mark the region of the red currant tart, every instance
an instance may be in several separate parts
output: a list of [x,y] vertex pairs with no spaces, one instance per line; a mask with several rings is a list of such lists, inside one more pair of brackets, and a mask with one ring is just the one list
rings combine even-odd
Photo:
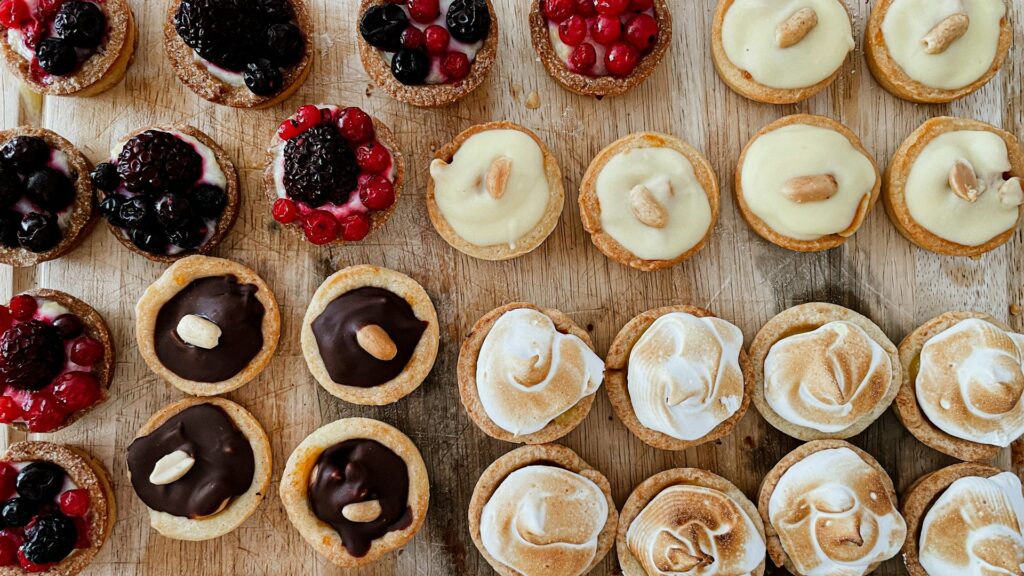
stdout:
[[343,108],[330,105],[304,105],[280,125],[268,151],[264,183],[274,219],[283,226],[302,233],[306,240],[316,245],[360,241],[384,223],[392,214],[404,181],[404,163],[391,132],[383,123],[356,107]]
[[467,95],[481,84],[496,58],[498,30],[494,9],[491,0],[362,0],[359,19],[360,53],[364,67],[372,79],[396,99],[417,106],[441,106],[453,103]]
[[598,97],[620,95],[649,77],[667,51],[671,41],[672,19],[666,0],[532,0],[530,23],[533,44],[549,74],[567,89],[580,94]]
[[0,41],[0,50],[10,69],[35,92],[52,95],[91,96],[107,90],[122,78],[132,59],[136,42],[136,30],[133,16],[127,0],[0,0],[0,28],[5,36]]

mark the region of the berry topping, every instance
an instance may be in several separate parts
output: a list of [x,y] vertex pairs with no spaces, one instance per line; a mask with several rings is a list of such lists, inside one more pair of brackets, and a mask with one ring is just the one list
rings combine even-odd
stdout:
[[145,252],[155,254],[159,254],[163,253],[167,250],[168,242],[167,236],[163,231],[153,228],[132,228],[128,230],[128,236],[130,240],[136,247]]
[[285,170],[284,183],[288,196],[316,208],[326,203],[342,204],[347,201],[349,193],[356,187],[358,170],[355,156],[337,129],[330,124],[321,124],[309,130],[298,137],[288,141],[285,146]]
[[575,8],[575,13],[586,18],[587,17],[595,16],[598,13],[594,4],[594,0],[574,0]]
[[100,203],[99,207],[101,215],[113,225],[119,227],[124,227],[125,223],[120,218],[120,211],[126,200],[124,196],[117,194],[112,194],[106,196]]
[[52,500],[60,492],[65,476],[65,471],[54,463],[40,461],[30,463],[20,470],[16,480],[16,489],[19,495],[31,501],[40,502]]
[[243,74],[243,79],[248,89],[254,94],[261,96],[270,96],[275,94],[280,91],[283,85],[283,78],[280,69],[272,62],[268,59],[264,58],[259,58],[254,61],[247,64]]
[[314,210],[303,218],[303,231],[307,239],[312,243],[316,245],[321,245],[329,243],[335,240],[338,236],[338,221],[328,212],[321,210]]
[[[18,472],[17,468],[6,462],[0,462],[0,498],[7,499],[15,494],[15,485]],[[0,397],[9,400],[13,401],[13,399],[5,397]],[[0,401],[0,408],[4,403]]]
[[395,200],[394,188],[392,183],[387,179],[382,176],[373,176],[366,181],[359,189],[360,199],[366,207],[372,210],[384,210],[392,206]]
[[297,136],[321,122],[322,118],[322,114],[319,108],[314,105],[304,105],[298,109],[293,117],[285,120],[278,128],[278,136],[283,140],[288,140]]
[[451,82],[455,82],[463,79],[469,74],[470,64],[468,56],[461,52],[452,51],[445,55],[441,64],[441,68],[447,79]]
[[656,19],[648,14],[638,14],[628,21],[625,28],[625,39],[638,50],[645,52],[653,47],[657,40],[659,31],[659,27]]
[[202,172],[202,158],[191,145],[169,133],[155,130],[148,130],[131,138],[124,146],[119,154],[117,168],[127,190],[137,193],[157,193],[188,188],[198,180]]
[[59,332],[50,325],[37,320],[30,320],[13,325],[0,338],[0,378],[10,386],[27,390],[38,390],[49,384],[63,368],[65,360],[64,348]]
[[450,35],[447,29],[438,25],[430,25],[424,31],[424,45],[429,56],[441,56],[447,53],[448,47],[450,43]]
[[190,203],[188,199],[185,195],[176,193],[169,193],[160,197],[155,204],[155,213],[158,221],[165,227],[174,227],[184,222],[190,218],[192,214]]
[[0,423],[9,424],[23,416],[23,411],[21,407],[13,398],[5,396],[0,396]]
[[349,142],[355,144],[370,141],[375,135],[372,118],[367,113],[360,109],[355,107],[350,107],[343,110],[338,123],[339,130],[342,136]]
[[26,294],[22,294],[13,297],[9,303],[9,309],[12,316],[19,321],[27,321],[32,319],[38,308],[38,304],[34,297]]
[[153,210],[151,201],[147,198],[143,196],[136,196],[125,200],[121,205],[118,214],[119,219],[125,227],[136,228],[149,224],[153,216]]
[[101,9],[95,4],[78,0],[69,0],[62,4],[54,20],[53,24],[55,33],[73,46],[83,48],[97,48],[106,32],[106,18]]
[[18,562],[22,569],[30,573],[36,573],[45,571],[50,567],[46,564],[38,564],[34,563],[27,558],[23,549],[19,548],[17,553],[18,557]]
[[570,70],[576,73],[587,75],[591,74],[596,63],[597,56],[594,46],[588,43],[584,43],[574,48],[570,55],[568,63]]
[[13,539],[7,538],[0,538],[0,566],[12,566],[18,564],[18,544],[15,543]]
[[266,34],[267,58],[276,65],[282,67],[289,67],[298,64],[305,52],[305,40],[299,28],[290,22],[276,22],[267,27]]
[[0,207],[6,208],[11,206],[17,202],[25,192],[25,188],[23,182],[14,170],[0,165]]
[[101,398],[99,381],[90,372],[75,371],[63,374],[55,381],[53,393],[58,402],[69,412],[77,411],[92,406]]
[[48,162],[51,154],[49,146],[43,139],[33,136],[16,136],[5,143],[0,150],[0,161],[23,174],[42,167]]
[[66,419],[67,415],[52,395],[46,392],[39,392],[30,397],[25,413],[25,418],[27,426],[31,432],[49,432],[60,426]]
[[293,20],[295,16],[293,8],[288,0],[255,0],[259,6],[266,22],[281,22]]
[[63,340],[68,340],[76,337],[80,335],[83,329],[82,321],[74,314],[66,313],[55,318],[52,324]]
[[629,7],[631,0],[595,0],[594,4],[596,11],[600,14],[610,16],[621,16]]
[[574,15],[562,21],[559,25],[559,36],[562,42],[570,46],[577,46],[583,43],[586,38],[588,30],[586,20],[582,17],[578,15]]
[[77,517],[85,515],[88,512],[90,504],[90,496],[88,490],[82,489],[71,489],[59,495],[59,505],[61,512],[70,517]]
[[22,0],[3,0],[0,4],[0,25],[9,28],[19,28],[23,25],[31,20],[31,13],[26,3]]
[[390,52],[396,52],[401,46],[401,33],[409,26],[409,19],[405,11],[399,6],[395,4],[383,4],[373,6],[366,10],[360,22],[360,34],[365,41],[376,48]]
[[341,228],[341,236],[346,241],[359,241],[365,238],[371,230],[371,223],[369,218],[366,214],[358,213],[354,213],[346,216],[338,222]]
[[72,345],[69,354],[71,361],[75,364],[81,366],[91,366],[97,363],[103,357],[104,349],[101,343],[94,339],[86,336],[83,336],[76,339]]
[[70,73],[78,66],[78,59],[74,47],[68,42],[60,38],[50,37],[40,41],[36,47],[36,58],[41,68],[46,72],[53,75],[65,75]]
[[0,508],[0,519],[5,527],[10,528],[20,528],[25,526],[30,522],[37,512],[39,507],[37,503],[24,497],[15,497],[6,501]]
[[0,245],[9,248],[20,248],[20,242],[18,238],[22,217],[17,212],[8,209],[0,212]]
[[104,192],[111,192],[117,189],[121,182],[121,180],[116,166],[108,162],[97,164],[90,175],[91,181],[95,187]]
[[279,198],[273,203],[272,214],[275,220],[280,223],[287,224],[295,221],[299,215],[298,210],[294,202],[287,198]]
[[547,18],[552,21],[558,23],[562,22],[568,18],[573,14],[574,6],[574,0],[544,0],[544,13]]
[[421,47],[425,42],[424,32],[417,28],[412,26],[410,26],[403,31],[401,35],[401,43],[404,48],[413,49]]
[[20,244],[23,248],[35,253],[42,253],[54,248],[61,242],[61,233],[56,218],[52,216],[35,212],[31,212],[23,217],[17,236]]
[[605,62],[610,73],[615,76],[622,77],[628,76],[636,67],[639,61],[640,55],[636,48],[631,44],[624,42],[619,42],[610,47],[606,55]]
[[216,219],[222,214],[227,204],[227,196],[225,191],[218,186],[210,184],[202,184],[192,189],[189,194],[192,210],[198,215],[205,218]]
[[653,8],[654,0],[631,0],[629,10],[639,12],[645,11]]
[[446,24],[452,37],[462,42],[471,44],[483,40],[488,36],[491,25],[491,17],[486,0],[453,0],[449,8],[446,18]]
[[440,13],[439,0],[409,0],[408,8],[412,18],[419,22],[427,24],[431,23],[439,17]]
[[398,50],[393,57],[391,65],[391,70],[394,77],[403,84],[408,85],[418,85],[423,84],[429,75],[431,63],[429,58],[425,52],[421,50],[411,50],[402,48]]
[[357,162],[361,170],[368,173],[378,174],[383,172],[390,166],[391,160],[390,154],[386,147],[376,142],[370,142],[360,145],[356,150],[356,156]]
[[600,44],[610,46],[619,40],[622,34],[622,26],[618,17],[606,16],[602,15],[597,17],[594,21],[592,27],[592,35],[594,40]]
[[208,233],[208,229],[202,221],[194,217],[190,217],[184,221],[172,226],[166,227],[164,231],[169,242],[181,248],[188,250],[192,250],[198,248],[202,243]]
[[54,213],[60,212],[67,208],[74,199],[75,191],[73,184],[62,172],[49,168],[45,168],[29,174],[25,181],[26,191],[29,200],[48,211]]
[[73,521],[65,515],[57,513],[38,516],[36,521],[26,532],[26,541],[22,546],[21,550],[26,559],[35,564],[47,564],[61,561],[73,551],[78,537],[77,530]]

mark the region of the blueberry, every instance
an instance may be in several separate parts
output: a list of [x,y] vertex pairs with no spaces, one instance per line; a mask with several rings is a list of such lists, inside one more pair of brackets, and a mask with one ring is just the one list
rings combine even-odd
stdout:
[[205,224],[195,218],[191,218],[175,226],[165,230],[169,242],[185,250],[193,250],[199,247],[205,238],[207,231]]
[[23,497],[15,497],[3,503],[0,509],[0,519],[5,527],[12,528],[21,528],[28,524],[39,509],[38,503]]
[[243,72],[243,80],[250,91],[257,96],[271,96],[277,93],[281,90],[283,84],[283,80],[280,69],[273,63],[269,60],[264,58],[259,58],[246,66]]
[[52,325],[60,335],[63,340],[68,340],[76,337],[82,333],[83,327],[81,320],[73,314],[65,313],[54,319]]
[[70,74],[77,66],[78,62],[76,50],[71,44],[59,38],[50,37],[39,42],[36,48],[36,57],[41,67],[50,74],[59,76]]
[[138,228],[146,226],[151,222],[153,213],[152,205],[148,198],[141,196],[136,196],[124,201],[120,207],[118,215],[122,227],[133,228]]
[[486,0],[454,0],[449,7],[446,19],[446,24],[452,37],[457,40],[469,44],[483,40],[488,36],[491,25],[491,19]]
[[95,4],[78,0],[70,0],[62,4],[53,22],[55,34],[76,47],[85,48],[97,48],[106,32],[107,24],[106,17],[100,8]]
[[19,176],[13,169],[0,166],[0,208],[7,208],[17,203],[24,193],[24,184]]
[[34,524],[25,533],[25,541],[21,549],[26,559],[36,564],[47,564],[61,561],[74,551],[78,535],[77,529],[74,522],[68,517],[60,513],[53,513],[39,516]]
[[159,197],[155,204],[155,214],[160,224],[166,228],[173,227],[186,220],[192,216],[192,211],[189,200],[184,194],[170,193]]
[[392,73],[397,80],[406,85],[420,85],[425,81],[430,71],[430,60],[427,54],[423,51],[419,49],[407,49],[403,48],[397,52],[392,60]]
[[129,238],[136,247],[145,252],[153,254],[166,254],[168,241],[166,235],[160,230],[153,228],[133,228],[128,231]]
[[294,19],[294,11],[290,3],[286,0],[257,0],[258,8],[263,20],[268,23],[286,22]]
[[372,46],[388,52],[396,52],[402,47],[401,34],[409,25],[408,16],[402,8],[395,4],[383,4],[373,6],[366,10],[360,22],[359,30],[363,39]]
[[0,211],[0,245],[7,248],[20,248],[20,243],[17,236],[20,229],[22,217],[19,213],[9,209]]
[[194,188],[190,193],[190,198],[193,211],[198,215],[205,218],[214,219],[218,218],[222,213],[227,203],[227,197],[225,191],[221,188],[217,186],[209,184],[202,184]]
[[0,151],[0,161],[21,173],[25,174],[42,167],[49,161],[51,154],[49,146],[43,139],[33,136],[16,136],[4,144]]
[[117,227],[124,228],[126,226],[123,220],[121,220],[120,213],[121,208],[126,200],[125,196],[118,194],[109,194],[100,203],[99,207],[101,215],[111,224]]
[[32,212],[22,217],[20,228],[18,232],[18,240],[22,247],[34,253],[40,253],[48,251],[56,247],[61,242],[61,233],[56,218],[50,215]]
[[303,57],[305,50],[305,41],[298,27],[290,23],[276,23],[268,26],[265,33],[266,55],[269,60],[280,67],[288,67],[296,65]]
[[32,202],[50,212],[55,213],[61,212],[69,206],[73,200],[75,192],[73,184],[62,172],[49,168],[44,168],[28,175],[25,182],[27,196]]
[[65,476],[64,470],[55,464],[48,462],[41,461],[30,463],[20,470],[16,479],[16,489],[19,495],[29,500],[37,502],[45,502],[53,500],[61,490]]
[[104,192],[111,192],[117,189],[121,185],[121,180],[116,166],[110,163],[105,162],[97,165],[93,170],[90,175],[93,186]]

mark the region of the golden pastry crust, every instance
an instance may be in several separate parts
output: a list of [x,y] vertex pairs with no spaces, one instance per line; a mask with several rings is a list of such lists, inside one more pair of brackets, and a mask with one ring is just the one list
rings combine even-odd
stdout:
[[203,404],[211,404],[221,409],[250,443],[253,451],[255,467],[252,483],[246,492],[232,499],[224,509],[210,516],[199,518],[180,517],[148,508],[150,525],[163,536],[177,540],[198,541],[213,539],[233,531],[255,512],[268,492],[273,469],[271,448],[268,437],[257,419],[243,407],[226,399],[214,397],[210,398],[187,398],[163,407],[144,424],[135,437],[139,438],[152,433],[170,418],[191,407]]
[[[713,61],[720,78],[734,91],[742,96],[758,102],[770,104],[794,104],[808,99],[822,91],[832,84],[842,71],[843,65],[839,66],[829,77],[811,86],[793,89],[774,88],[757,82],[748,71],[740,69],[729,58],[724,48],[722,30],[725,16],[736,0],[719,0],[713,21],[711,49]],[[844,2],[838,2],[846,10],[849,17],[849,10]]]
[[36,79],[31,71],[31,63],[12,48],[4,33],[4,41],[0,41],[0,51],[9,69],[32,91],[47,95],[85,97],[97,95],[116,85],[121,79],[132,61],[137,41],[137,32],[134,16],[127,0],[106,0],[96,4],[106,15],[108,30],[107,41],[73,73],[65,76],[52,76],[53,82],[46,84]]
[[271,107],[286,100],[299,89],[309,75],[314,56],[313,19],[304,0],[288,0],[294,10],[296,23],[302,33],[305,43],[304,55],[298,64],[282,70],[282,90],[273,96],[260,96],[253,93],[245,86],[232,86],[220,80],[198,61],[195,51],[186,44],[175,29],[174,16],[182,0],[171,0],[163,26],[164,48],[171,66],[179,80],[190,90],[205,100],[230,107],[263,109]]
[[521,576],[518,572],[494,559],[485,549],[482,542],[480,522],[484,507],[502,482],[512,473],[522,468],[532,465],[541,465],[556,466],[580,475],[595,483],[605,495],[608,509],[608,517],[603,529],[598,538],[598,544],[595,557],[586,572],[590,571],[600,564],[615,543],[618,516],[615,504],[612,498],[610,483],[602,473],[593,468],[571,449],[556,444],[540,444],[520,447],[507,453],[496,460],[485,469],[475,486],[469,506],[468,517],[471,537],[478,550],[496,572],[502,576]]
[[[898,350],[881,329],[867,317],[841,306],[825,303],[808,303],[790,308],[780,313],[767,322],[756,335],[750,346],[749,352],[756,380],[753,395],[753,401],[757,409],[769,424],[790,436],[804,441],[849,438],[859,434],[882,415],[899,393],[902,372]],[[849,322],[859,327],[884,350],[889,359],[892,371],[891,378],[885,395],[877,400],[875,407],[846,428],[834,433],[827,433],[811,428],[798,425],[788,421],[774,411],[767,401],[764,390],[765,384],[764,364],[770,350],[774,344],[789,336],[812,331],[828,323],[836,321]]]
[[658,39],[650,52],[643,56],[632,73],[622,78],[611,76],[596,77],[572,72],[553,49],[547,22],[542,12],[540,0],[532,0],[529,15],[530,34],[533,46],[549,75],[565,89],[582,95],[600,98],[620,95],[641,84],[652,74],[671,46],[673,21],[667,0],[654,0],[654,15],[659,27]]
[[[433,303],[424,288],[412,278],[390,269],[366,265],[359,265],[340,270],[325,280],[315,292],[304,317],[301,332],[301,344],[307,367],[321,386],[332,395],[352,404],[379,406],[395,402],[416,390],[428,376],[434,364],[439,345],[439,323]],[[339,384],[332,379],[321,356],[312,325],[329,304],[347,292],[365,287],[376,287],[390,291],[410,304],[416,317],[427,325],[408,363],[402,372],[390,381],[371,387],[361,387]]]
[[[380,421],[364,418],[349,418],[335,421],[318,429],[305,438],[290,455],[282,475],[280,486],[280,496],[291,523],[316,552],[339,567],[352,568],[372,563],[408,544],[422,526],[428,509],[430,484],[425,464],[415,444],[398,429]],[[404,529],[392,531],[373,541],[366,556],[358,557],[350,555],[336,531],[313,514],[308,501],[309,478],[318,459],[324,450],[342,442],[354,439],[368,439],[382,444],[399,456],[406,463],[409,479],[409,491],[408,502],[412,512],[412,523]]]
[[[27,267],[58,258],[69,252],[76,247],[86,238],[96,222],[97,213],[93,199],[93,188],[90,176],[91,165],[88,160],[76,147],[63,137],[47,129],[23,126],[13,129],[0,131],[0,145],[17,136],[32,136],[40,138],[46,142],[52,150],[59,150],[65,154],[75,189],[75,196],[70,208],[70,217],[67,226],[61,230],[62,238],[57,246],[46,252],[34,253],[22,248],[9,248],[0,246],[0,263],[16,267]],[[6,46],[5,42],[0,42],[0,46]]]
[[436,230],[448,244],[463,253],[476,258],[493,261],[508,260],[530,252],[540,246],[552,232],[560,219],[564,204],[564,193],[561,170],[556,159],[548,147],[530,130],[510,122],[492,122],[471,127],[461,133],[450,143],[442,148],[435,154],[436,158],[450,163],[454,155],[465,141],[476,134],[492,130],[517,130],[530,136],[537,144],[543,153],[546,176],[549,184],[549,198],[545,214],[533,230],[519,239],[513,249],[506,244],[480,246],[470,243],[458,235],[445,218],[438,205],[435,196],[435,186],[433,178],[428,178],[426,201],[429,217]]
[[590,412],[596,393],[586,396],[539,431],[524,435],[516,435],[498,426],[487,414],[478,393],[476,377],[477,365],[482,346],[493,325],[507,312],[518,309],[529,309],[538,311],[550,318],[558,332],[577,336],[593,351],[593,345],[589,334],[574,323],[570,317],[556,309],[538,307],[532,304],[519,302],[505,305],[490,311],[478,320],[461,346],[457,366],[457,376],[461,401],[472,421],[490,437],[508,442],[527,444],[544,444],[560,439],[578,426]]
[[[276,299],[270,288],[257,273],[243,265],[233,261],[203,256],[190,256],[176,262],[146,289],[136,306],[136,340],[142,358],[153,372],[185,393],[197,396],[211,396],[227,393],[244,385],[256,377],[268,364],[277,348],[281,327],[280,313]],[[258,289],[255,295],[266,311],[262,321],[263,347],[244,369],[230,379],[215,383],[197,382],[180,377],[162,363],[156,353],[154,340],[157,316],[164,305],[194,281],[201,278],[225,275],[234,275],[240,284],[254,284]]]
[[[967,246],[943,239],[929,231],[915,221],[911,215],[905,199],[905,188],[914,164],[922,151],[936,138],[946,133],[958,131],[984,131],[993,133],[1002,138],[1006,145],[1011,166],[1010,175],[1024,178],[1024,153],[1018,140],[1013,134],[977,120],[947,117],[937,117],[928,120],[905,140],[894,155],[886,171],[883,201],[888,216],[899,232],[911,242],[924,249],[941,254],[952,256],[978,257],[1008,242],[1018,230],[1016,226],[978,246]],[[1019,210],[1024,214],[1024,206]]]
[[883,22],[894,0],[878,0],[872,10],[865,32],[865,53],[868,66],[876,80],[889,92],[898,97],[912,102],[929,104],[946,103],[962,98],[976,91],[989,82],[1000,69],[1008,54],[1012,43],[1013,33],[1009,20],[1004,16],[1000,23],[1000,32],[995,57],[988,71],[971,84],[957,89],[945,89],[929,87],[911,78],[893,59],[883,34]]
[[[464,79],[454,84],[420,85],[410,86],[403,84],[393,76],[390,65],[381,55],[379,50],[368,43],[357,32],[360,57],[364,68],[374,83],[381,87],[394,99],[417,107],[439,107],[452,104],[467,96],[482,84],[496,60],[498,46],[499,30],[497,14],[491,0],[486,0],[491,19],[491,27],[487,38],[471,63],[469,75]],[[386,4],[389,0],[361,0],[357,22],[361,21],[363,14],[372,6]]]
[[974,318],[982,319],[1002,329],[1009,331],[1010,327],[989,315],[978,312],[949,312],[940,315],[926,322],[905,337],[899,345],[899,358],[902,369],[901,387],[895,399],[894,410],[898,418],[913,436],[926,445],[938,451],[961,460],[978,462],[991,460],[999,454],[1000,448],[993,445],[977,443],[950,435],[933,424],[921,409],[916,396],[916,381],[921,351],[928,340],[963,320]]
[[[857,135],[844,125],[827,117],[805,114],[797,114],[784,117],[762,128],[745,146],[740,157],[735,175],[734,192],[743,218],[758,235],[780,247],[801,252],[816,252],[831,249],[841,245],[858,230],[868,214],[878,200],[881,193],[882,179],[878,166],[872,155],[866,150]],[[842,233],[826,235],[814,240],[801,240],[789,237],[777,232],[755,214],[749,207],[744,196],[742,181],[742,172],[748,152],[755,141],[767,134],[791,125],[808,125],[835,131],[847,138],[851,145],[872,163],[875,171],[875,184],[869,196],[864,198],[849,228]]]
[[[764,524],[755,504],[748,499],[746,495],[727,479],[711,472],[696,468],[675,468],[653,475],[637,485],[624,504],[620,513],[616,541],[616,549],[620,566],[624,576],[648,576],[643,568],[630,550],[627,541],[627,533],[633,521],[648,504],[665,489],[680,485],[710,488],[726,494],[745,512],[759,532],[762,539],[766,538]],[[766,562],[762,560],[761,564],[751,572],[749,576],[763,576]]]
[[719,439],[729,434],[734,426],[746,413],[755,387],[754,373],[750,359],[744,350],[740,349],[739,362],[744,378],[744,393],[739,409],[705,436],[695,440],[681,440],[644,426],[636,416],[629,395],[627,374],[630,354],[638,341],[657,319],[669,313],[686,313],[700,318],[716,316],[711,311],[688,305],[676,305],[646,311],[631,319],[617,334],[607,353],[604,385],[613,409],[620,421],[636,436],[646,444],[658,449],[679,451]]
[[[609,258],[619,263],[644,271],[654,271],[674,266],[690,258],[704,246],[713,233],[720,212],[720,193],[717,175],[705,156],[690,145],[672,136],[656,133],[646,132],[631,134],[614,142],[598,153],[587,169],[580,187],[579,203],[582,222],[596,247]],[[696,178],[707,196],[711,209],[711,222],[704,237],[692,248],[672,259],[666,260],[645,260],[635,255],[602,229],[600,201],[596,189],[597,178],[610,160],[620,153],[637,148],[668,148],[678,152],[688,159],[693,167]]]

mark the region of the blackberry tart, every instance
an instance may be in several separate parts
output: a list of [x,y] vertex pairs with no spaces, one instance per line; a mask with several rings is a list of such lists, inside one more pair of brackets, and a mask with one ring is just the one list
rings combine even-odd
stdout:
[[404,161],[393,135],[386,125],[356,107],[341,108],[333,105],[304,105],[280,125],[268,149],[264,177],[264,185],[276,221],[291,230],[302,233],[306,240],[316,245],[359,241],[384,224],[393,212],[404,182]]
[[69,142],[55,133],[44,129],[22,127],[0,132],[0,263],[16,266],[30,266],[60,257],[74,248],[83,240],[95,222],[88,160]]
[[9,68],[33,91],[48,95],[91,96],[109,89],[123,77],[133,57],[137,34],[133,15],[127,0],[3,0],[0,4],[0,25],[5,35],[0,44],[0,50]]
[[164,27],[164,45],[171,64],[180,81],[199,96],[214,103],[241,108],[265,108],[285,100],[299,88],[308,76],[313,56],[311,16],[304,0],[175,0],[170,3]]
[[359,14],[360,54],[363,65],[372,80],[396,99],[416,106],[431,107],[448,105],[462,99],[481,84],[495,61],[499,36],[495,10],[491,0],[362,0]]
[[154,261],[169,263],[191,254],[204,254],[213,250],[232,227],[237,216],[240,200],[238,177],[233,163],[216,143],[198,129],[184,124],[147,127],[124,138],[112,149],[111,160],[96,166],[91,176],[99,201],[99,210],[117,239],[129,249]]

